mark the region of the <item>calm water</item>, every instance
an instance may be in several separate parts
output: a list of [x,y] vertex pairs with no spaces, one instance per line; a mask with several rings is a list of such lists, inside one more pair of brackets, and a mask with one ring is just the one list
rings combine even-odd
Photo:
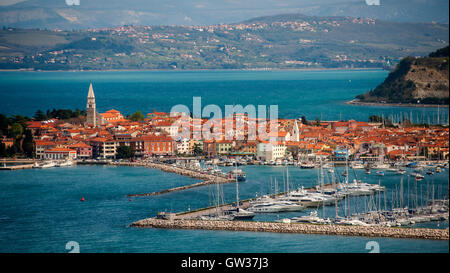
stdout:
[[[0,252],[67,252],[64,247],[69,240],[79,242],[81,252],[367,252],[364,247],[368,241],[376,240],[379,244],[381,252],[448,252],[448,241],[441,241],[308,235],[240,232],[180,230],[136,229],[127,226],[134,221],[155,215],[159,211],[180,211],[208,206],[215,187],[201,187],[154,197],[135,198],[130,201],[125,194],[151,192],[192,183],[196,180],[147,168],[137,167],[78,166],[69,168],[35,169],[0,173]],[[239,191],[242,199],[271,191],[270,177],[283,181],[283,167],[247,166],[248,181],[240,184]],[[311,186],[317,184],[317,170],[304,170],[292,167],[289,171],[293,186]],[[420,183],[432,183],[443,192],[447,191],[448,173],[446,172],[427,178]],[[299,213],[292,213],[257,215],[256,220],[270,220],[307,214],[309,210]],[[235,197],[235,184],[222,185],[225,202],[232,202]],[[384,176],[382,184],[392,190],[399,182],[399,176]],[[377,183],[378,177],[374,175],[365,176],[361,171],[356,175],[369,182]],[[326,214],[334,215],[335,211],[334,207],[327,207]],[[439,228],[448,227],[448,223],[439,223]],[[81,197],[85,198],[86,202],[80,202]],[[405,175],[405,189],[407,179]],[[278,185],[282,188],[282,182]]]
[[[162,71],[124,72],[0,72],[0,113],[11,115],[19,114],[32,116],[36,110],[85,108],[89,82],[93,83],[96,99],[97,107],[100,112],[114,108],[125,114],[131,114],[140,109],[145,113],[155,110],[168,112],[174,105],[181,104],[187,105],[192,111],[192,96],[202,96],[202,105],[215,104],[224,109],[224,105],[278,105],[280,118],[294,118],[304,116],[311,120],[318,118],[322,120],[354,119],[365,121],[373,114],[389,116],[394,115],[412,117],[414,121],[437,122],[438,111],[434,108],[393,108],[378,106],[354,106],[343,104],[358,95],[374,88],[386,78],[388,71],[372,70],[361,71],[341,70],[339,71],[178,71],[166,72]],[[440,121],[448,119],[448,111],[440,109],[439,113]]]

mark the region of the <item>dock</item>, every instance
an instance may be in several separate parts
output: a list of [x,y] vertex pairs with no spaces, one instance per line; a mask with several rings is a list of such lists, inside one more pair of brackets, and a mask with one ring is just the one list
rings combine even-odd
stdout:
[[16,165],[4,166],[0,166],[0,170],[19,170],[28,169],[32,169],[34,164],[24,164],[22,165]]
[[333,225],[322,225],[298,223],[259,222],[247,221],[216,221],[194,220],[165,220],[153,218],[149,218],[132,223],[130,227],[143,228],[182,229],[212,230],[233,231],[264,232],[283,233],[306,234],[313,234],[343,236],[383,237],[398,238],[421,239],[436,240],[449,240],[449,229],[408,228],[394,227],[376,227]]

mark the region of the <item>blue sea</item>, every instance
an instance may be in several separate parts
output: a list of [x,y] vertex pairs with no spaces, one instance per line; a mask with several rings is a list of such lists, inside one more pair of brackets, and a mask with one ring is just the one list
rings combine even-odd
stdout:
[[[128,199],[127,194],[152,192],[197,182],[197,180],[142,167],[78,166],[64,168],[0,171],[0,252],[68,252],[65,245],[70,241],[78,242],[81,252],[330,252],[367,252],[366,243],[373,240],[379,243],[381,252],[449,252],[448,241],[353,237],[289,234],[186,230],[138,229],[128,227],[132,222],[155,215],[160,211],[178,212],[209,206],[213,201],[216,188],[208,186],[158,196]],[[379,106],[354,106],[344,104],[356,95],[374,88],[388,75],[384,70],[340,71],[209,71],[95,72],[0,72],[0,114],[32,116],[37,110],[85,108],[89,83],[93,82],[98,112],[116,109],[127,115],[141,109],[143,112],[168,111],[176,104],[184,104],[192,108],[192,96],[201,96],[203,105],[216,104],[222,107],[227,104],[278,105],[280,118],[291,118],[305,116],[309,119],[335,120],[346,119],[367,120],[370,115],[400,115],[432,121],[448,117],[448,111],[435,108],[395,108]],[[283,168],[266,166],[244,166],[249,180],[239,184],[240,199],[245,199],[274,191],[275,177],[279,188],[283,189]],[[426,189],[435,188],[436,197],[448,194],[448,170],[442,173],[427,177],[416,187],[406,174],[404,178],[404,202],[413,202],[415,195],[425,196]],[[388,188],[387,200],[378,201],[379,206],[391,205],[391,192],[400,187],[400,176],[387,175],[380,180],[378,176],[358,171],[352,174],[370,183],[380,183]],[[291,187],[309,187],[317,184],[317,170],[307,170],[291,167],[290,172]],[[257,215],[254,220],[267,221],[308,214],[311,210],[292,213]],[[235,184],[222,185],[225,202],[233,202],[235,197]],[[368,199],[358,198],[350,200],[352,210],[361,211]],[[319,215],[332,218],[336,212],[334,207],[318,208]],[[448,222],[420,224],[425,227],[448,228]],[[343,215],[343,204],[339,203],[338,214]]]
[[[151,197],[128,198],[126,194],[152,192],[193,183],[193,179],[142,167],[85,166],[45,169],[35,169],[16,171],[4,171],[0,173],[0,252],[68,252],[65,247],[70,240],[79,243],[80,252],[209,252],[290,252],[294,253],[313,252],[369,252],[365,248],[367,242],[376,241],[380,246],[380,252],[448,252],[449,248],[448,241],[353,237],[313,235],[191,230],[139,229],[128,227],[132,222],[145,218],[154,216],[160,211],[178,212],[209,206],[214,200],[215,186],[207,186]],[[242,166],[248,177],[247,181],[239,184],[240,199],[245,199],[273,191],[275,177],[279,183],[279,188],[283,189],[283,168],[267,166]],[[294,167],[289,167],[291,187],[309,187],[317,184],[317,170],[307,170]],[[448,192],[448,171],[422,180],[422,190],[426,189],[426,185],[434,185],[436,195]],[[265,221],[308,214],[313,208],[305,211],[274,214],[258,214],[254,220]],[[395,175],[386,175],[380,183],[388,188],[388,197],[399,183],[400,177]],[[225,184],[223,188],[224,202],[235,202],[235,184]],[[371,183],[378,183],[379,177],[374,174],[367,175],[362,171],[357,171],[357,177]],[[448,228],[448,222],[435,222],[421,225],[436,228]],[[333,217],[335,213],[335,206],[325,208],[325,216]],[[404,191],[407,192],[409,179],[404,176]],[[341,202],[338,209],[339,215],[343,216],[343,203]],[[361,211],[363,206],[361,196],[359,202]],[[412,181],[409,193],[414,192]],[[319,216],[324,212],[319,208]],[[355,198],[349,204],[355,204]],[[384,201],[380,202],[382,208]],[[83,196],[85,201],[80,201]]]
[[148,113],[154,110],[169,112],[173,106],[180,104],[187,105],[192,112],[193,96],[202,97],[202,107],[213,103],[224,109],[225,105],[266,105],[264,106],[277,105],[280,118],[297,118],[304,116],[309,120],[344,120],[353,119],[367,122],[369,115],[376,115],[397,118],[407,117],[416,122],[436,123],[439,115],[439,122],[448,121],[448,109],[404,107],[368,106],[345,105],[357,95],[373,89],[385,79],[389,72],[382,70],[330,70],[296,71],[144,71],[70,72],[0,72],[0,113],[11,115],[22,115],[33,116],[37,110],[58,109],[85,109],[89,84],[92,82],[96,98],[97,109],[100,113],[114,108],[126,115],[131,114],[138,110]]

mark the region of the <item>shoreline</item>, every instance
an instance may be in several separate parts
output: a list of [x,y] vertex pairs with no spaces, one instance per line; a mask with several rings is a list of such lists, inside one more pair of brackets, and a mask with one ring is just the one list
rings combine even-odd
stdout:
[[207,71],[347,71],[362,71],[366,70],[373,71],[383,71],[383,68],[258,68],[228,69],[218,68],[216,69],[212,68],[207,69],[120,69],[86,70],[66,69],[68,70],[46,70],[24,69],[0,69],[0,72],[184,72]]
[[378,106],[397,107],[408,107],[427,108],[436,108],[440,107],[445,108],[449,108],[449,105],[431,104],[420,104],[400,103],[387,103],[367,102],[361,102],[354,99],[354,100],[349,101],[345,102],[345,104],[350,105],[370,106]]

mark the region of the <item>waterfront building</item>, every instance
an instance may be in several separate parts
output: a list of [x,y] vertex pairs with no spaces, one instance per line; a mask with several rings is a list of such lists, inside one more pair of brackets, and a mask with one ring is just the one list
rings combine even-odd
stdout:
[[233,147],[233,141],[229,140],[216,140],[215,143],[216,155],[227,155],[231,154]]
[[72,160],[77,158],[77,153],[75,150],[67,148],[52,148],[44,151],[44,159],[55,160],[67,159],[71,159]]
[[173,155],[175,151],[174,150],[173,140],[171,137],[164,135],[145,135],[141,137],[141,138],[143,142],[145,154],[149,156],[156,155]]
[[260,160],[269,161],[273,160],[282,159],[286,156],[286,152],[287,148],[285,144],[282,142],[274,142],[262,141],[258,143],[257,148],[257,156]]
[[92,158],[93,153],[92,148],[93,147],[84,143],[80,142],[80,143],[73,144],[69,146],[69,148],[75,150],[77,154],[77,158],[82,159],[87,159]]
[[346,148],[338,148],[334,150],[334,157],[336,161],[342,161],[349,160],[350,154],[350,150]]
[[204,155],[210,158],[214,158],[216,155],[216,144],[214,140],[204,140],[203,143],[203,151]]
[[54,142],[43,140],[35,140],[34,143],[35,158],[41,159],[45,158],[45,151],[57,147],[57,144]]
[[176,146],[175,144],[176,152],[178,154],[187,154],[185,155],[192,154],[193,152],[193,145],[191,145],[191,141],[193,144],[193,141],[189,138],[179,138],[179,139],[175,141]]
[[116,157],[117,151],[117,147],[116,142],[113,138],[103,137],[97,137],[90,139],[89,142],[92,147],[92,154],[93,158],[110,159],[115,159]]

